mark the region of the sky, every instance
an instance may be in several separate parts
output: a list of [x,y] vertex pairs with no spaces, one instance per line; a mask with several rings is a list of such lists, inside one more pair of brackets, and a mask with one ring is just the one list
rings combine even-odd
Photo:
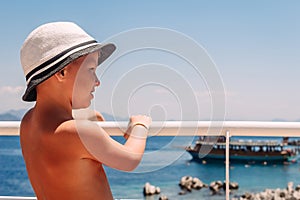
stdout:
[[[156,119],[162,120],[179,119],[210,119],[215,112],[219,112],[224,115],[224,120],[253,120],[266,121],[275,120],[300,121],[300,93],[298,92],[300,83],[300,1],[296,0],[248,0],[243,1],[237,0],[218,1],[214,0],[193,0],[181,1],[177,0],[151,1],[126,0],[98,1],[42,1],[0,0],[0,22],[1,28],[0,49],[0,113],[13,109],[27,109],[33,106],[33,103],[22,102],[21,97],[25,89],[25,80],[19,57],[19,52],[23,42],[29,33],[38,26],[47,22],[60,21],[71,21],[76,23],[99,41],[116,41],[117,48],[126,46],[126,42],[118,41],[119,36],[131,30],[144,29],[149,26],[172,32],[190,39],[203,48],[214,65],[223,87],[224,91],[217,91],[207,86],[207,77],[196,77],[188,63],[172,53],[145,49],[120,57],[105,73],[101,67],[98,72],[101,79],[101,85],[98,89],[93,105],[98,111],[123,116],[139,113],[151,114]],[[139,79],[149,81],[154,79],[153,84],[143,84]],[[213,105],[224,96],[224,101],[223,105]],[[181,48],[181,41],[174,41],[172,45]],[[158,41],[162,43],[169,38],[160,37]],[[225,93],[218,96],[220,92]]]

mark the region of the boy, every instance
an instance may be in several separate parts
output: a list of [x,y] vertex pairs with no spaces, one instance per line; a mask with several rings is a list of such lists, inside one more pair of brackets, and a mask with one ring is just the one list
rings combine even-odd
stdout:
[[75,120],[72,115],[72,109],[86,108],[90,105],[95,89],[100,83],[95,73],[96,67],[112,54],[115,49],[114,44],[100,44],[74,23],[68,22],[56,22],[43,25],[32,31],[25,41],[21,49],[21,61],[27,83],[27,88],[23,97],[23,101],[36,101],[35,106],[27,112],[22,120],[20,130],[20,141],[28,175],[33,188],[39,200],[66,200],[113,199],[111,191],[102,164],[121,170],[130,171],[134,169],[140,161],[145,148],[146,140],[151,118],[144,116],[132,116],[125,137],[128,138],[124,145],[120,144],[109,137],[109,135],[95,123],[87,120]]

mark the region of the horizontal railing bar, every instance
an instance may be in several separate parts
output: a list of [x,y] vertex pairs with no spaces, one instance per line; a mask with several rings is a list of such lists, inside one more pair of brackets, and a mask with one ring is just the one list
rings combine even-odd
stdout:
[[[250,121],[181,121],[166,121],[162,122],[158,121],[154,121],[151,125],[149,131],[151,136],[194,136],[198,135],[209,136],[216,136],[220,135],[224,136],[226,135],[226,131],[230,131],[230,136],[259,136],[296,137],[300,137],[300,122],[272,122]],[[128,122],[123,122],[108,121],[104,122],[97,122],[103,129],[113,136],[122,136],[126,130]],[[20,121],[0,121],[0,135],[19,135]]]
[[25,197],[11,196],[0,196],[0,200],[37,200],[37,198],[35,197]]

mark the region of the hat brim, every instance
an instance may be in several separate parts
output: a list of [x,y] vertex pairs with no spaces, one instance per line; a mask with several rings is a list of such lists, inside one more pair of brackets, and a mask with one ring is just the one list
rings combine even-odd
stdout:
[[53,66],[40,74],[38,78],[32,79],[28,84],[24,94],[22,97],[23,100],[29,102],[36,101],[37,96],[36,87],[39,84],[43,82],[49,78],[53,75],[61,70],[66,66],[76,59],[94,52],[99,51],[100,51],[98,61],[98,65],[99,65],[103,62],[115,51],[116,47],[114,44],[110,43],[106,44],[101,44],[97,43],[94,45],[80,50],[68,56],[63,62]]

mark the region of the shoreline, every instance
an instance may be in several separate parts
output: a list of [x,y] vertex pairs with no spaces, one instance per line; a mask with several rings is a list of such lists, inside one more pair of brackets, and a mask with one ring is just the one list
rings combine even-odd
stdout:
[[[134,186],[127,188],[127,192],[123,193],[123,196],[118,193],[119,192],[115,193],[116,190],[124,190],[124,187],[116,187],[112,186],[112,191],[115,199],[159,199],[160,196],[164,196],[170,199],[177,200],[185,199],[194,200],[202,199],[211,200],[224,200],[225,196],[225,190],[222,190],[218,193],[212,195],[209,188],[205,188],[198,190],[194,190],[183,195],[178,194],[180,187],[176,185],[163,185],[159,186],[159,184],[155,185],[161,189],[161,193],[147,196],[143,196],[143,188],[142,184],[138,188]],[[299,185],[293,185],[295,186],[291,189],[281,187],[275,188],[266,187],[265,189],[255,190],[247,189],[243,189],[239,191],[241,189],[235,190],[231,190],[230,196],[229,200],[250,200],[252,197],[258,199],[268,199],[271,195],[275,197],[283,197],[283,194],[286,198],[283,199],[290,199],[286,197],[293,195],[298,199],[300,198],[300,194]],[[289,185],[289,183],[286,184]]]

